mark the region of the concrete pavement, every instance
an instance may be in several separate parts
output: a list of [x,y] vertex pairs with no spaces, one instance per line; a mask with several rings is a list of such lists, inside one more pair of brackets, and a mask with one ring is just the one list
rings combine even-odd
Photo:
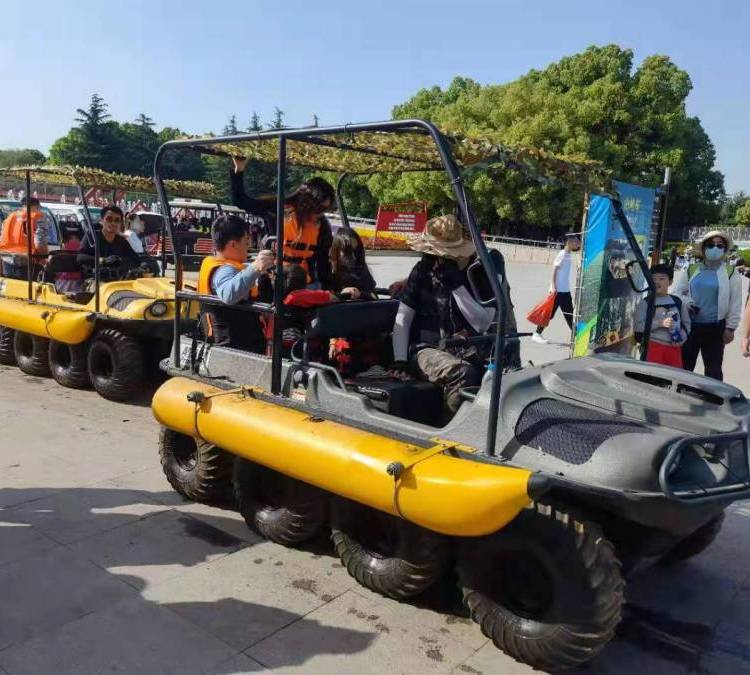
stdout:
[[[0,366],[0,619],[0,673],[11,675],[56,673],[247,673],[268,670],[283,673],[525,673],[533,671],[498,652],[468,619],[450,582],[412,603],[400,603],[374,595],[349,578],[324,537],[297,551],[258,539],[234,511],[186,503],[170,489],[159,468],[156,446],[157,428],[149,410],[149,391],[135,404],[112,404],[92,392],[63,389],[50,380],[23,376],[17,369]],[[628,584],[628,606],[616,640],[583,673],[750,673],[750,505],[733,505],[717,542],[708,551],[680,567],[656,569]],[[549,274],[546,266],[509,267],[519,317],[543,294]],[[381,283],[404,274],[415,260],[407,258],[372,258],[373,270]],[[524,345],[524,360],[542,361],[565,352],[554,346]],[[548,332],[553,339],[564,339],[562,318]],[[750,366],[739,359],[731,371]]]

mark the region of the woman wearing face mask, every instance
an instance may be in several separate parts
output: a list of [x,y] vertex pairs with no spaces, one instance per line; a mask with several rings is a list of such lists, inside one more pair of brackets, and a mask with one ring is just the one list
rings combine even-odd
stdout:
[[687,270],[682,270],[671,289],[673,294],[682,297],[688,304],[693,328],[683,347],[683,363],[687,370],[694,370],[698,355],[702,356],[705,374],[719,380],[723,379],[722,366],[725,346],[733,341],[736,328],[739,324],[742,310],[742,291],[741,276],[726,260],[732,245],[731,239],[725,232],[713,231],[704,236],[698,246],[704,260],[690,265]]

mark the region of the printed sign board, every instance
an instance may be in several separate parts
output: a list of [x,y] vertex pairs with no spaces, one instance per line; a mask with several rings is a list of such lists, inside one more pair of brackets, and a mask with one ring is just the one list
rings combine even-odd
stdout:
[[[575,332],[572,356],[582,356],[594,353],[613,352],[629,355],[635,355],[634,324],[635,307],[642,297],[632,289],[625,267],[635,256],[628,242],[609,197],[594,195],[589,202],[582,245],[582,259],[576,303]],[[644,255],[651,235],[652,218],[656,195],[655,189],[615,182],[624,211],[636,240]]]

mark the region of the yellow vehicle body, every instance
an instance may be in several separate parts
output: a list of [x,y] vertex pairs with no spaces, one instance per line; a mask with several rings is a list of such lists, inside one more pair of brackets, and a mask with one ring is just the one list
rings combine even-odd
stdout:
[[[96,318],[106,318],[124,321],[149,321],[167,325],[174,320],[174,283],[169,279],[159,277],[101,283],[100,288],[100,307],[97,315],[94,297],[86,305],[73,302],[64,295],[57,292],[53,284],[36,282],[32,284],[32,300],[28,300],[28,282],[16,279],[0,278],[0,325],[41,337],[53,339],[68,344],[79,344],[88,339],[94,330]],[[166,311],[158,316],[150,313],[151,305],[160,300],[166,305]],[[132,295],[126,305],[118,310],[118,292],[124,292]],[[183,305],[183,316],[196,314],[197,309]]]
[[[226,391],[185,378],[175,377],[163,384],[154,395],[152,409],[157,420],[166,427],[186,435],[203,439],[227,451],[338,495],[406,519],[427,529],[453,536],[482,536],[498,531],[514,518],[531,500],[528,494],[530,471],[474,461],[446,453],[457,444],[435,439],[430,447],[419,446],[333,421],[314,417],[308,413],[259,398],[251,389]],[[404,466],[397,480],[387,473],[387,466],[397,462]],[[206,397],[198,403],[187,399],[195,391]],[[473,452],[472,448],[460,447],[464,451]]]

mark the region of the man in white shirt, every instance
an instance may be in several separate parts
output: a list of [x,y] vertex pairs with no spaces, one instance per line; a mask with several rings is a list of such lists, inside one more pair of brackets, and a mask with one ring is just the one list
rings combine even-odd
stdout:
[[[552,319],[559,308],[562,310],[564,318],[568,325],[572,330],[573,316],[573,306],[571,290],[571,274],[573,265],[572,253],[581,249],[581,239],[579,233],[571,232],[565,234],[565,245],[555,258],[552,281],[549,292],[556,293],[552,315]],[[531,340],[543,344],[549,342],[542,334],[545,327],[539,325]]]

